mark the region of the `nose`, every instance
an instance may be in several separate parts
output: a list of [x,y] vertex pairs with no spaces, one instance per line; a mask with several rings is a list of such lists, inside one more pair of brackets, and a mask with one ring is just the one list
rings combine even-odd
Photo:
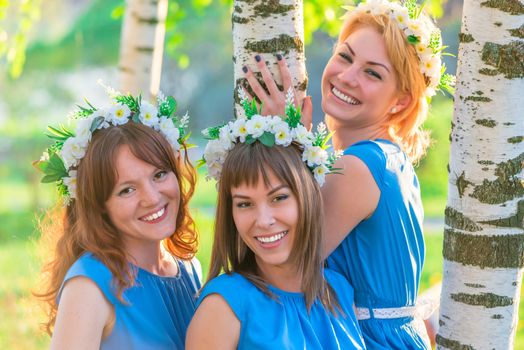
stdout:
[[358,85],[358,68],[354,64],[347,67],[339,73],[338,77],[340,81],[341,82],[349,86],[354,87]]
[[273,209],[266,205],[263,205],[258,208],[256,224],[259,228],[263,229],[267,229],[274,225],[276,221],[273,211]]
[[146,183],[142,189],[141,198],[141,204],[145,207],[151,207],[156,206],[159,202],[161,198],[161,194],[159,189],[155,183]]

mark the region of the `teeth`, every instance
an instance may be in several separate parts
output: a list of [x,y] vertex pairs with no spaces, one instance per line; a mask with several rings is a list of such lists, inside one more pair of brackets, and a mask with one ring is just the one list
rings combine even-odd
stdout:
[[279,240],[283,238],[288,232],[289,231],[285,231],[278,234],[272,236],[266,237],[256,237],[256,239],[263,243],[271,243]]
[[165,207],[159,210],[159,211],[148,216],[143,218],[142,220],[147,221],[151,221],[156,219],[162,216],[163,215],[165,211]]
[[355,105],[360,103],[359,101],[351,97],[344,94],[339,90],[334,87],[332,89],[333,94],[340,99],[350,104]]

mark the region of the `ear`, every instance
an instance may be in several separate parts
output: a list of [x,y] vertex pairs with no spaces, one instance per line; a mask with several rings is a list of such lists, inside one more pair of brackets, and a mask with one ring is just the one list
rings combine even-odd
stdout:
[[395,104],[392,108],[393,109],[396,111],[392,113],[396,113],[400,112],[408,106],[409,106],[412,100],[412,98],[410,94],[406,93],[405,94],[401,94],[398,98]]

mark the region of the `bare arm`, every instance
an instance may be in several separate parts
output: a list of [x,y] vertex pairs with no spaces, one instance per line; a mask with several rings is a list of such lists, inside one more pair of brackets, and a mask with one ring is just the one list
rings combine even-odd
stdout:
[[322,188],[322,192],[324,203],[325,225],[325,229],[324,250],[323,255],[326,259],[343,240],[356,225],[372,215],[378,204],[380,196],[380,191],[368,167],[358,158],[354,156],[342,156],[335,165],[335,168],[341,168],[342,175],[336,174],[327,175],[325,184]]
[[78,350],[99,349],[106,326],[111,326],[114,315],[113,308],[96,284],[91,279],[84,277],[75,277],[68,281],[63,289],[58,310],[57,317],[51,343],[50,349],[74,349]]
[[204,299],[198,308],[190,323],[186,337],[186,350],[207,350],[212,349],[229,350],[233,350],[237,348],[240,332],[240,322],[224,299],[219,294],[211,294]]

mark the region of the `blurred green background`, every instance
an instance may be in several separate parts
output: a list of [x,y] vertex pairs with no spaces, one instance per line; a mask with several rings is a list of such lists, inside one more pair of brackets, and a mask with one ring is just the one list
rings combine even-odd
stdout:
[[[95,103],[105,102],[103,90],[95,84],[100,77],[109,85],[117,86],[117,62],[123,0],[56,0],[44,3],[34,12],[28,12],[25,24],[7,15],[1,16],[5,0],[0,0],[0,56],[2,48],[2,30],[20,26],[20,32],[26,31],[27,50],[25,56],[11,58],[25,63],[22,76],[12,79],[21,72],[3,65],[0,71],[0,349],[46,349],[50,339],[39,329],[43,316],[31,292],[38,280],[40,265],[37,252],[39,234],[35,228],[35,221],[54,200],[54,186],[39,184],[40,175],[31,167],[31,162],[39,158],[48,141],[44,134],[46,125],[64,121],[64,116],[74,109],[74,103],[86,97]],[[170,1],[170,19],[167,24],[166,50],[160,89],[178,99],[180,114],[190,111],[193,134],[201,145],[198,130],[230,118],[232,108],[232,56],[229,0]],[[442,262],[442,230],[447,188],[447,166],[449,151],[449,136],[452,113],[452,100],[438,95],[434,100],[425,128],[431,130],[434,142],[427,155],[417,168],[426,215],[425,230],[427,253],[420,290],[425,290],[441,280]],[[315,123],[321,120],[319,83],[323,68],[330,55],[336,29],[332,23],[339,18],[339,1],[331,0],[319,5],[315,1],[305,5],[305,22],[308,42],[316,43],[306,47],[307,65],[310,81],[309,93],[313,98]],[[213,218],[216,195],[214,184],[206,181],[201,173],[192,206],[200,236],[199,258],[205,271],[208,265],[213,229]],[[448,50],[456,54],[462,2],[449,0],[443,5],[444,15],[439,21]],[[524,322],[519,322],[515,347],[524,349]],[[451,72],[455,71],[455,60],[451,58],[446,62]],[[191,155],[195,159],[199,157],[198,149]]]

